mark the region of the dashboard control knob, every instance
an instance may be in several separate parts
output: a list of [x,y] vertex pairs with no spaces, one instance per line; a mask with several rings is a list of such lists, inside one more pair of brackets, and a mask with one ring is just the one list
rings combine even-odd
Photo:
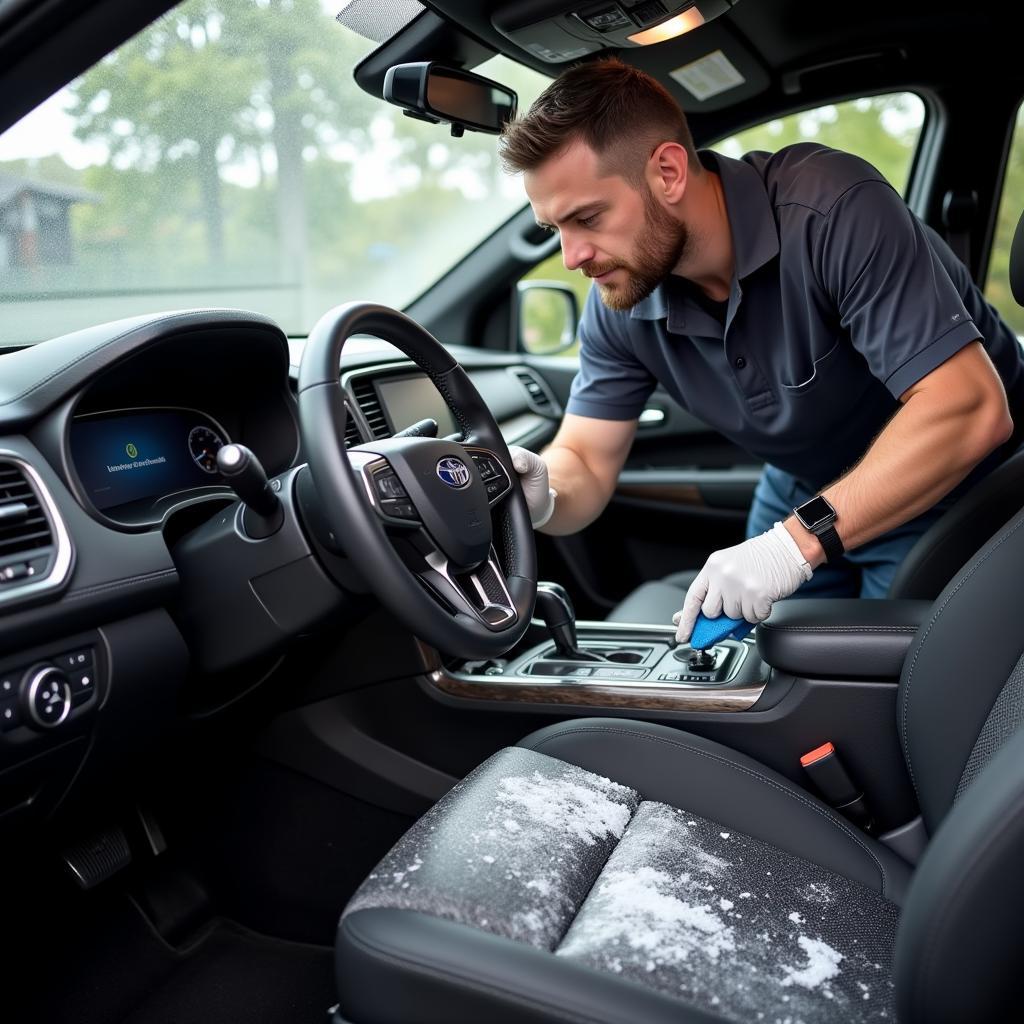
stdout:
[[72,705],[71,685],[64,673],[52,665],[42,664],[30,668],[26,673],[21,686],[22,699],[29,722],[38,728],[47,729],[60,725],[69,715]]

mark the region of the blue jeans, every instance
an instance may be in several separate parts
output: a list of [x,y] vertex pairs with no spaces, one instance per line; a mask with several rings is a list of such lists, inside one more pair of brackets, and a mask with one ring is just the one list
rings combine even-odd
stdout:
[[[951,503],[946,497],[930,510],[846,554],[838,564],[824,563],[814,571],[812,579],[802,584],[795,593],[795,597],[847,597],[884,598],[897,569],[915,543],[947,510]],[[766,465],[756,488],[747,523],[747,538],[769,531],[775,521],[784,521],[796,506],[808,500],[818,493],[791,475],[773,466]]]

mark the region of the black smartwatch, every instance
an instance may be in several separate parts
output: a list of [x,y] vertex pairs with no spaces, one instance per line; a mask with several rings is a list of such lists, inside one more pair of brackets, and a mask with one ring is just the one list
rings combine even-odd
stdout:
[[827,562],[839,561],[845,550],[834,524],[837,518],[837,511],[823,495],[818,495],[792,510],[804,528],[816,535],[824,550]]

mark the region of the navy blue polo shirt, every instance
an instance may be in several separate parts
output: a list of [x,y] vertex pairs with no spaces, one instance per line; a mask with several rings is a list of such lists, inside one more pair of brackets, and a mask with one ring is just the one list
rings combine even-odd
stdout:
[[1020,381],[1024,354],[1015,336],[974,285],[965,267],[936,233],[920,222],[876,169],[858,157],[811,143],[801,143],[772,154],[754,151],[737,160],[702,150],[701,163],[721,176],[732,236],[735,270],[723,321],[687,280],[672,275],[630,311],[612,311],[602,304],[596,287],[589,293],[580,326],[580,366],[566,410],[581,416],[618,420],[636,419],[657,384],[703,422],[754,455],[820,489],[853,467],[898,408],[901,394],[969,343],[980,338],[1009,392]]

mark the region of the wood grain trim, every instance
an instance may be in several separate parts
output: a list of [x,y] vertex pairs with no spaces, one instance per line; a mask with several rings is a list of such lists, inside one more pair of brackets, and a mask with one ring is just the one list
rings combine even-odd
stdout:
[[568,684],[562,681],[528,680],[522,677],[505,680],[495,677],[482,681],[454,677],[440,669],[426,674],[429,684],[450,697],[501,702],[568,705],[613,709],[720,712],[746,711],[757,701],[764,689],[763,685],[718,689],[634,684],[625,686],[591,681]]
[[643,484],[631,483],[618,485],[615,493],[620,496],[644,499],[665,501],[670,503],[691,506],[705,507],[706,503],[697,484],[682,484],[661,483]]

